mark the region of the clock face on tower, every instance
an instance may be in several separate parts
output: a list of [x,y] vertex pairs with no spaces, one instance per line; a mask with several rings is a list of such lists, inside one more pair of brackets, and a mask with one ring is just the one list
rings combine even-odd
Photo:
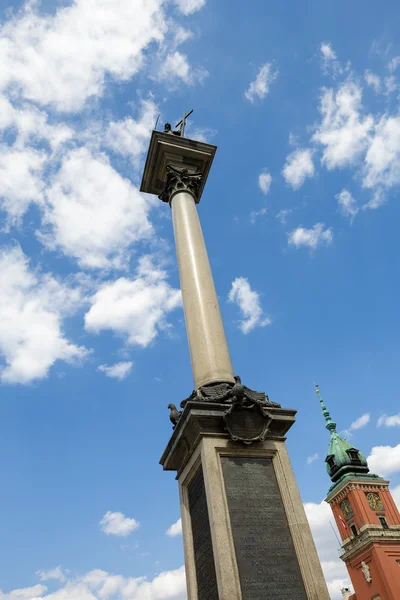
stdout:
[[371,493],[366,493],[367,500],[371,509],[375,511],[380,510],[384,510],[384,507],[378,493],[374,492],[369,492]]
[[351,506],[349,501],[346,499],[341,503],[340,507],[344,516],[345,520],[349,520],[354,514]]

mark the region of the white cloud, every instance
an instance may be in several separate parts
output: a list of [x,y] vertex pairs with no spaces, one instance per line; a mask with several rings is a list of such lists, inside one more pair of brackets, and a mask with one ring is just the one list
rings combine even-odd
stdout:
[[388,65],[388,68],[391,73],[395,72],[398,67],[399,65],[400,67],[400,56],[397,56],[390,60],[390,61]]
[[167,27],[159,0],[97,0],[95,10],[91,10],[85,0],[76,0],[72,5],[59,8],[54,15],[40,15],[36,8],[37,2],[30,2],[19,16],[8,21],[0,30],[0,49],[2,57],[2,68],[0,74],[0,90],[18,88],[24,97],[44,105],[52,105],[60,111],[71,111],[80,110],[88,97],[103,95],[106,75],[120,81],[128,81],[142,66],[144,50],[153,42],[162,42]]
[[349,429],[352,431],[360,429],[366,426],[370,421],[370,413],[367,413],[361,416],[353,422],[351,424]]
[[128,247],[141,240],[148,238],[153,229],[147,217],[151,204],[132,184],[113,169],[105,155],[93,156],[85,147],[71,152],[64,158],[61,168],[56,174],[47,195],[47,202],[44,208],[43,222],[46,227],[44,231],[38,232],[38,237],[48,249],[61,249],[64,254],[76,258],[81,266],[93,268],[127,268],[129,258]]
[[29,205],[33,202],[42,203],[44,190],[43,171],[47,156],[45,152],[28,148],[24,149],[10,148],[4,145],[0,145],[0,207],[8,213],[8,224],[19,224],[21,218],[26,211]]
[[338,201],[339,206],[341,213],[345,216],[350,218],[350,220],[353,220],[359,211],[359,209],[356,201],[348,190],[342,189],[340,193],[335,196]]
[[193,85],[196,83],[200,83],[208,76],[208,72],[203,67],[194,68],[190,66],[186,55],[178,51],[173,52],[167,55],[167,56],[162,62],[159,68],[156,79],[162,81],[167,81],[171,87],[175,87],[176,83],[176,78],[180,79],[188,85]]
[[312,158],[313,154],[313,151],[309,149],[298,149],[288,155],[285,165],[282,172],[286,182],[291,185],[293,189],[299,189],[303,184],[307,177],[313,178],[315,169]]
[[151,581],[144,577],[124,577],[120,575],[114,575],[100,569],[95,569],[83,575],[68,579],[61,587],[49,595],[45,586],[39,585],[33,587],[10,591],[9,593],[3,593],[0,589],[0,600],[106,600],[117,597],[126,600],[186,600],[186,592],[185,571],[183,566],[178,569],[159,573]]
[[273,71],[272,67],[272,63],[266,63],[260,67],[259,71],[255,80],[251,82],[248,89],[245,93],[245,97],[252,103],[257,99],[262,99],[268,94],[271,83],[276,79],[278,75],[278,71]]
[[54,123],[50,123],[47,113],[26,102],[18,102],[16,98],[13,98],[14,106],[5,95],[0,94],[0,131],[4,131],[12,128],[16,134],[15,143],[15,147],[19,149],[23,149],[24,145],[29,142],[40,140],[46,141],[54,151],[61,143],[71,139],[73,132],[71,128],[64,124]]
[[111,378],[115,378],[121,381],[127,377],[130,372],[132,368],[133,364],[132,362],[120,362],[112,365],[106,365],[106,364],[98,366],[98,370],[102,372],[107,376]]
[[400,509],[400,485],[397,485],[397,486],[392,489],[391,488],[391,493],[394,500],[398,508]]
[[232,286],[228,297],[229,301],[237,304],[242,312],[244,319],[238,323],[242,333],[246,334],[253,330],[256,327],[263,327],[271,323],[271,319],[263,313],[260,303],[260,296],[258,292],[252,290],[248,280],[242,277],[238,277],[232,282]]
[[398,89],[398,86],[396,78],[394,75],[390,75],[384,79],[385,86],[386,90],[385,95],[389,95],[394,92]]
[[330,506],[324,501],[318,504],[310,502],[304,504],[304,506],[314,539],[330,594],[331,600],[338,600],[342,598],[340,591],[341,587],[349,586],[349,577],[344,563],[339,559],[337,549],[339,545],[336,539],[334,531],[337,531],[335,523]]
[[349,65],[345,68],[342,67],[340,62],[337,58],[336,52],[333,50],[332,45],[328,42],[322,42],[320,47],[322,67],[323,74],[331,74],[335,78],[340,75],[341,75],[347,70],[351,67]]
[[170,526],[166,532],[166,535],[173,537],[180,535],[182,535],[182,522],[180,518],[175,523]]
[[320,223],[316,223],[311,229],[306,229],[302,227],[298,227],[291,232],[288,237],[288,243],[298,248],[302,246],[306,246],[314,250],[320,245],[324,244],[327,245],[331,244],[333,237],[332,229],[330,228],[324,230],[324,224]]
[[332,48],[331,44],[326,42],[322,42],[320,48],[322,56],[325,61],[336,60],[337,58],[336,54]]
[[365,117],[361,116],[362,102],[362,88],[353,81],[345,81],[335,93],[333,89],[323,89],[320,105],[320,112],[322,116],[322,121],[317,127],[312,140],[324,146],[322,160],[329,170],[336,168],[354,164],[366,149],[369,142],[369,135],[373,126],[373,118],[369,115]]
[[103,330],[110,330],[126,337],[129,344],[145,347],[153,341],[161,329],[165,329],[168,325],[165,318],[168,313],[181,305],[181,294],[179,290],[171,287],[167,282],[167,273],[157,268],[152,262],[150,258],[145,256],[140,259],[136,278],[131,279],[123,277],[113,282],[103,284],[91,299],[92,306],[85,316],[85,327],[87,331],[97,333]]
[[61,566],[57,566],[57,567],[48,571],[39,571],[35,573],[39,576],[39,577],[41,581],[56,580],[62,582],[66,581],[66,575],[65,575]]
[[188,15],[193,13],[201,9],[205,4],[207,0],[175,0],[175,4],[177,5],[179,9],[184,15]]
[[260,189],[264,195],[267,195],[270,189],[272,178],[270,174],[266,171],[264,171],[259,175],[258,180],[258,184]]
[[367,458],[367,460],[370,470],[382,476],[386,476],[392,473],[400,471],[400,445],[399,443],[396,447],[386,446],[377,446],[373,447],[370,454]]
[[289,215],[293,212],[292,209],[283,209],[277,213],[275,218],[282,224],[284,225],[286,224],[288,215]]
[[251,224],[255,224],[258,217],[263,216],[267,213],[267,209],[268,208],[264,207],[257,211],[254,210],[250,212],[250,222]]
[[51,366],[58,360],[81,362],[87,354],[87,349],[71,344],[65,337],[62,330],[63,319],[76,310],[81,301],[79,289],[62,284],[50,275],[35,272],[29,268],[29,263],[19,247],[3,250],[0,254],[0,313],[2,317],[0,323],[0,352],[6,364],[0,369],[1,381],[8,383],[20,383],[25,384],[46,377]]
[[105,139],[105,145],[115,152],[125,156],[130,157],[134,165],[138,166],[138,160],[147,149],[150,134],[154,127],[157,115],[157,105],[150,99],[142,101],[139,119],[135,120],[130,117],[124,119],[116,122],[111,122],[108,128]]
[[0,588],[0,600],[42,600],[42,596],[47,590],[46,586],[39,584],[28,588],[16,589],[5,595]]
[[374,89],[375,93],[379,93],[381,90],[381,82],[380,77],[376,74],[372,73],[370,70],[366,70],[364,76],[366,82],[368,86],[372,87]]
[[377,425],[379,427],[383,425],[387,427],[400,426],[400,413],[398,414],[389,416],[385,414],[378,418]]
[[115,512],[107,511],[101,520],[100,525],[103,532],[108,535],[124,536],[124,537],[129,535],[141,525],[134,518],[130,518],[126,517],[123,513],[119,512]]
[[316,461],[319,457],[318,453],[316,453],[308,457],[307,458],[307,464],[309,465]]
[[400,116],[394,117],[389,117],[385,114],[376,125],[373,138],[369,146],[365,159],[363,171],[363,186],[370,189],[379,186],[388,188],[400,184]]

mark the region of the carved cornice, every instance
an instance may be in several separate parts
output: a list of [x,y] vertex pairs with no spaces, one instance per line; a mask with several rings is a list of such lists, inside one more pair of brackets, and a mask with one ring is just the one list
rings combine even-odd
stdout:
[[327,497],[327,502],[332,506],[338,504],[348,496],[349,491],[354,490],[361,490],[367,492],[379,492],[388,489],[388,482],[384,481],[381,483],[377,483],[371,484],[366,482],[354,483],[350,482],[337,494],[331,498]]
[[359,535],[344,542],[343,547],[344,553],[339,557],[346,562],[352,558],[367,546],[373,543],[392,543],[399,544],[400,540],[400,527],[396,526],[392,526],[385,530],[379,527],[369,527],[363,531],[360,531]]
[[169,165],[166,167],[167,175],[166,183],[163,192],[159,195],[159,199],[170,204],[173,197],[176,193],[182,192],[186,192],[192,195],[196,204],[200,202],[200,186],[202,178],[202,173],[190,174],[187,169],[178,170]]

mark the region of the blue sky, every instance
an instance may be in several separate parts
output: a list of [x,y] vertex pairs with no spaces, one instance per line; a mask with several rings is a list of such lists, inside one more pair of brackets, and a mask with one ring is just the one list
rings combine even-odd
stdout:
[[163,473],[158,462],[171,432],[167,405],[187,397],[193,386],[180,295],[169,206],[138,192],[150,134],[159,113],[161,123],[178,121],[183,111],[195,108],[186,134],[219,146],[199,209],[235,370],[247,386],[267,392],[271,400],[298,409],[298,419],[286,441],[333,598],[338,599],[347,574],[339,560],[328,507],[322,501],[330,485],[323,461],[329,441],[312,383],[316,380],[338,426],[370,459],[371,470],[391,479],[394,496],[400,499],[400,459],[398,399],[399,326],[398,311],[399,279],[400,85],[399,9],[397,3],[353,2],[213,2],[209,0],[86,0],[5,3],[0,10],[0,245],[0,479],[3,491],[0,518],[0,600],[96,600],[184,600],[185,591],[177,484],[172,473]]

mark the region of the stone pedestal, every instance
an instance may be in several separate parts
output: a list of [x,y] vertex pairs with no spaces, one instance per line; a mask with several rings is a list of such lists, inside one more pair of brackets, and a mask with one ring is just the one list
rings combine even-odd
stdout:
[[[248,417],[238,412],[236,420],[231,418],[235,411],[225,403],[200,402],[188,401],[160,462],[165,470],[176,470],[180,493],[188,595],[189,600],[329,600],[329,596],[285,445],[285,434],[294,422],[295,410],[272,407],[263,408],[262,413],[265,427],[260,423],[256,414]],[[248,439],[260,438],[251,444],[233,440],[246,438],[246,426],[249,430]]]

